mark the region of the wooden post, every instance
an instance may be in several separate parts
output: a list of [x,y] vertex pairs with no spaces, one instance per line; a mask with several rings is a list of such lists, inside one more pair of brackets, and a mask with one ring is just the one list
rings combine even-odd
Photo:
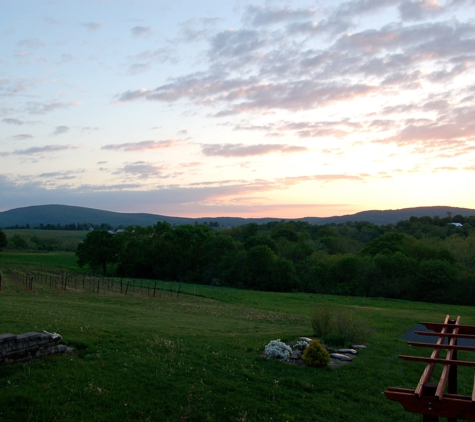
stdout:
[[[449,374],[448,386],[448,390],[449,394],[457,394],[457,365],[451,365],[451,368]],[[452,356],[452,360],[457,360],[457,350],[453,350]],[[455,337],[450,340],[452,345],[457,345],[457,338]],[[450,324],[455,324],[456,322],[455,320],[451,319],[447,322]]]
[[[457,365],[450,365],[448,380],[448,394],[457,394],[457,385],[458,381],[457,372]],[[457,360],[457,349],[452,350],[452,360]],[[457,345],[457,338],[455,337],[450,339],[449,343],[452,345]],[[447,323],[456,325],[456,320],[450,319]],[[453,418],[448,418],[448,422],[457,422],[457,419]],[[451,332],[455,331],[453,328]]]
[[[435,395],[437,388],[437,384],[426,382],[423,386],[423,393],[422,391],[423,396],[433,397],[434,401],[438,399],[435,396]],[[438,416],[429,415],[423,414],[423,422],[438,422],[439,420]],[[433,404],[429,401],[429,405]],[[431,410],[430,406],[428,410]]]

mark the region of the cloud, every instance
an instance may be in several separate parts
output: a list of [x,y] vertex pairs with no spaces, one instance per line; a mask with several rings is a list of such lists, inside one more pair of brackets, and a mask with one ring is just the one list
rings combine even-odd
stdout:
[[401,17],[405,21],[419,21],[441,14],[444,10],[443,6],[436,0],[402,0],[398,7]]
[[449,107],[449,103],[447,100],[443,99],[436,99],[438,100],[433,100],[429,101],[422,105],[422,109],[425,111],[434,111],[441,112],[447,110]]
[[128,68],[127,74],[130,75],[137,75],[143,73],[147,71],[152,67],[150,63],[133,63],[135,64],[131,64]]
[[[107,186],[100,185],[60,186],[54,189],[49,188],[48,182],[15,181],[8,177],[0,174],[0,189],[2,193],[2,202],[0,206],[4,210],[24,206],[59,203],[126,212],[155,212],[158,208],[161,214],[178,216],[183,215],[198,215],[199,211],[207,215],[214,214],[241,215],[248,212],[255,215],[263,209],[274,209],[275,216],[286,217],[275,210],[281,207],[277,204],[266,204],[267,200],[258,194],[276,190],[287,189],[293,185],[309,182],[335,183],[342,182],[363,182],[370,176],[364,175],[327,174],[268,180],[232,180],[181,186],[173,185],[144,190],[142,185],[134,183],[124,183]],[[139,174],[146,174],[147,170],[145,167]],[[306,204],[310,207],[318,207],[319,205]],[[283,204],[285,208],[293,205]],[[153,164],[150,170],[153,176]],[[142,162],[143,165],[151,164]]]
[[266,41],[261,36],[260,32],[253,30],[236,30],[228,29],[217,34],[212,38],[210,51],[209,53],[211,57],[234,57],[242,55],[248,55],[249,53],[258,49],[264,45]]
[[318,14],[312,9],[295,9],[289,8],[275,9],[265,8],[253,6],[249,6],[243,16],[243,20],[253,26],[265,26],[277,24],[284,22],[300,21],[306,19],[314,19]]
[[79,174],[84,174],[85,170],[78,170],[74,171],[64,171],[52,172],[42,173],[37,176],[37,177],[41,178],[45,178],[59,180],[69,180],[77,178],[78,173]]
[[15,79],[17,80],[4,78],[5,79],[0,79],[0,93],[4,96],[15,96],[21,94],[23,94],[32,88],[35,84],[30,80],[26,80],[20,77]]
[[347,1],[339,5],[335,11],[333,12],[332,17],[339,16],[346,18],[350,18],[361,15],[373,13],[392,6],[398,4],[401,0],[354,0],[350,1]]
[[188,163],[180,163],[180,165],[178,166],[185,168],[199,167],[200,166],[204,163],[200,162],[190,162]]
[[128,60],[134,62],[128,66],[127,73],[129,75],[135,75],[143,73],[151,69],[154,64],[162,66],[166,63],[177,63],[178,61],[176,54],[176,50],[170,47],[164,47],[159,49],[149,50],[145,50],[140,53],[133,55],[127,57]]
[[31,114],[46,114],[58,110],[66,109],[78,103],[75,102],[73,103],[57,102],[36,102],[32,101],[26,103],[27,111]]
[[52,135],[55,136],[61,135],[66,133],[71,129],[67,126],[57,126],[55,129],[55,130]]
[[136,27],[131,28],[132,35],[135,37],[147,37],[153,34],[153,31],[151,27],[138,26],[134,26]]
[[88,22],[86,23],[81,23],[81,27],[82,26],[86,28],[90,31],[95,31],[101,28],[102,26],[102,24],[97,22]]
[[0,155],[6,156],[13,155],[33,155],[40,154],[51,153],[69,150],[73,149],[77,149],[78,147],[71,145],[48,145],[41,147],[31,147],[26,149],[20,150],[16,150],[12,152],[1,152]]
[[437,83],[444,83],[452,80],[456,77],[466,72],[470,68],[464,63],[462,63],[452,67],[450,70],[445,69],[432,72],[428,74],[427,79],[432,82]]
[[[462,151],[469,146],[469,141],[475,141],[475,113],[471,107],[466,107],[453,110],[451,115],[441,114],[440,118],[434,119],[408,120],[403,128],[393,136],[379,141],[381,143],[396,143],[401,146],[413,145],[418,146],[418,152],[422,153],[435,150],[445,150]],[[446,104],[443,100],[434,100],[423,105],[427,111],[443,111]]]
[[61,54],[60,63],[68,63],[72,61],[73,60],[73,56],[70,54]]
[[130,152],[131,151],[137,151],[154,150],[161,149],[170,148],[176,145],[181,139],[170,139],[166,140],[158,141],[152,140],[119,144],[111,144],[103,146],[101,149],[105,150],[124,151]]
[[334,3],[339,5],[327,14],[328,16],[319,20],[313,19],[306,21],[289,23],[288,30],[289,34],[303,33],[309,35],[318,36],[322,35],[333,36],[346,32],[355,25],[355,18],[362,15],[369,15],[398,4],[401,0],[354,0],[338,3]]
[[24,121],[18,119],[12,118],[3,118],[2,121],[8,124],[19,125],[23,125],[24,123]]
[[[235,126],[233,130],[242,130],[263,131],[267,132],[267,136],[283,136],[285,132],[292,132],[297,136],[303,138],[335,137],[339,138],[347,136],[355,131],[363,128],[365,126],[361,123],[355,123],[345,120],[341,121],[323,121],[317,122],[291,121],[265,125],[250,125],[242,122]],[[391,126],[395,123],[391,121]]]
[[126,164],[121,168],[115,171],[115,174],[129,174],[143,179],[147,179],[151,177],[170,177],[163,174],[166,169],[166,167],[162,165],[160,166],[153,163],[142,161],[138,161],[136,162]]
[[12,138],[16,140],[24,140],[33,138],[33,136],[29,134],[19,134],[12,137]]
[[179,33],[177,37],[174,41],[179,42],[196,42],[204,40],[208,38],[212,34],[213,30],[216,25],[220,20],[220,18],[202,18],[200,19],[189,19],[184,22],[180,24],[180,28]]
[[309,149],[305,147],[288,145],[272,144],[244,145],[242,144],[204,144],[202,147],[202,152],[207,156],[241,157],[265,155],[271,153],[278,152],[286,154],[287,153],[303,152]]
[[118,101],[120,102],[124,102],[133,101],[141,98],[145,98],[148,92],[148,90],[144,88],[140,88],[139,90],[133,91],[127,91],[123,93],[118,96]]
[[[317,50],[311,38],[292,35],[284,24],[311,24],[327,35],[334,29],[325,28],[325,23],[306,20],[316,13],[312,10],[263,7],[249,7],[242,17],[250,27],[223,30],[208,38],[208,50],[203,62],[207,69],[173,78],[157,87],[126,90],[116,95],[118,102],[145,100],[168,103],[187,101],[198,107],[210,107],[216,117],[225,117],[243,113],[267,112],[277,110],[297,111],[324,108],[334,104],[362,97],[392,95],[397,91],[421,89],[428,82],[446,84],[473,71],[475,44],[475,23],[454,20],[417,23],[393,22],[385,25],[334,36],[331,40],[319,44]],[[343,2],[326,17],[344,22],[351,26],[354,18],[399,5],[401,0],[359,0]],[[139,72],[146,61],[136,61]],[[267,135],[274,136],[280,135],[275,132]],[[418,5],[426,7],[428,2]]]
[[212,77],[181,79],[173,83],[161,86],[152,91],[141,89],[137,91],[128,91],[119,95],[118,100],[123,102],[136,100],[142,98],[153,101],[173,102],[183,98],[188,98],[200,104],[217,103],[231,104],[231,106],[217,113],[216,116],[225,116],[260,109],[275,109],[298,110],[309,109],[349,100],[362,96],[366,96],[378,90],[378,87],[359,83],[345,85],[337,82],[325,83],[315,80],[301,80],[293,82],[273,83],[259,83],[253,80],[234,79],[230,80],[222,80]]
[[40,48],[44,46],[44,42],[41,39],[37,38],[29,38],[31,39],[26,39],[18,41],[18,45],[23,48],[31,49],[35,49]]

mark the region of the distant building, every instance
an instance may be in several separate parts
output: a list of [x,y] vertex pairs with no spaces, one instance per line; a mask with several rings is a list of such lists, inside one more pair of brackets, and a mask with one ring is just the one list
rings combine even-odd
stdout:
[[463,224],[457,222],[454,222],[450,224],[453,225],[457,227],[463,227]]

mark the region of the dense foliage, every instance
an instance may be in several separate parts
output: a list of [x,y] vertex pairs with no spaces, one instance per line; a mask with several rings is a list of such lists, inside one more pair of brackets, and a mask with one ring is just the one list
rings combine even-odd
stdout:
[[258,225],[254,223],[238,227],[214,229],[206,225],[182,225],[175,228],[165,222],[160,222],[152,227],[127,227],[124,232],[113,237],[119,251],[113,261],[117,262],[116,273],[121,276],[175,280],[202,284],[223,285],[251,289],[273,291],[296,291],[391,298],[469,304],[475,300],[475,217],[456,216],[443,218],[412,218],[394,225],[380,226],[364,222],[319,226],[297,221],[284,221]]
[[6,235],[0,228],[0,250],[6,247],[8,243],[8,240]]
[[16,251],[26,251],[33,252],[40,251],[45,252],[62,251],[75,252],[79,243],[84,240],[87,232],[83,231],[64,231],[57,230],[53,231],[33,229],[5,229],[4,232],[8,240],[6,247],[7,250]]
[[[88,230],[92,229],[97,230],[112,230],[113,226],[107,223],[95,224],[87,222],[83,223],[73,223],[61,225],[62,224],[45,224],[41,223],[37,225],[30,226],[30,224],[20,225],[17,224],[13,226],[4,227],[7,229],[26,229],[49,230],[64,230],[69,231]],[[118,226],[118,228],[122,228],[122,226]]]

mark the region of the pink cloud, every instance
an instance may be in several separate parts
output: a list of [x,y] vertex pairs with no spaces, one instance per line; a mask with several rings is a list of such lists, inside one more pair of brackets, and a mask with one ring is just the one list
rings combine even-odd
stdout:
[[303,152],[309,150],[306,147],[276,144],[261,144],[255,145],[233,144],[204,144],[202,147],[202,151],[205,155],[210,156],[239,157],[265,155],[271,153],[278,152],[286,154],[288,153]]
[[181,139],[170,139],[166,140],[158,141],[152,140],[119,144],[111,144],[103,146],[101,149],[105,150],[124,151],[130,152],[131,151],[137,151],[154,150],[161,149],[170,148],[176,145]]

